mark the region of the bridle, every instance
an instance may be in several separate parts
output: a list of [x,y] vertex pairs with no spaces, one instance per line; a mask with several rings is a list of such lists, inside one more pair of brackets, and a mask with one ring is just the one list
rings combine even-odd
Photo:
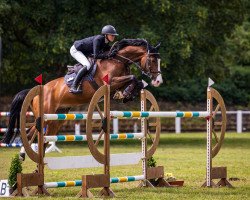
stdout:
[[[149,63],[150,57],[150,55],[160,55],[160,53],[150,53],[148,49],[147,54],[147,55],[145,67],[147,72],[146,71],[146,75],[150,78],[152,78],[152,74],[157,74],[157,76],[161,74],[163,72],[159,71],[161,70],[153,71],[149,68],[151,67]],[[160,69],[160,60],[161,59],[157,58],[158,64],[157,63],[158,69]]]
[[[116,56],[126,60],[129,61],[130,65],[132,63],[140,70],[143,75],[145,75],[151,79],[152,79],[153,74],[152,76],[152,74],[156,73],[158,77],[162,72],[158,70],[156,70],[158,71],[153,71],[150,69],[151,67],[149,63],[150,57],[150,55],[158,55],[161,53],[150,53],[148,49],[146,57],[145,69],[140,65],[136,62],[128,58],[118,54],[116,54]],[[161,59],[157,59],[158,61],[158,69],[159,69],[160,64],[159,60]]]

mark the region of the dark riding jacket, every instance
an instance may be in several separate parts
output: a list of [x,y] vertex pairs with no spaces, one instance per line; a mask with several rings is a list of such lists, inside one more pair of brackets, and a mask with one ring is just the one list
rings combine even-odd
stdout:
[[78,40],[74,42],[74,45],[77,50],[82,52],[86,57],[93,56],[94,56],[95,59],[103,59],[107,57],[107,55],[103,52],[109,51],[110,49],[110,45],[109,47],[108,43],[105,43],[105,36],[103,35],[97,35],[95,36],[94,36],[82,39],[83,40]]

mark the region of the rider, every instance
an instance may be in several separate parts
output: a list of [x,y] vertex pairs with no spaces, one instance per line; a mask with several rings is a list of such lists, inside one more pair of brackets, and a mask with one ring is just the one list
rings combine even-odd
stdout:
[[89,56],[94,56],[94,59],[105,59],[113,56],[115,55],[108,55],[103,52],[110,50],[109,42],[113,42],[116,36],[118,35],[115,28],[111,25],[107,25],[102,28],[101,35],[97,35],[79,40],[75,41],[73,45],[70,50],[70,52],[71,56],[77,60],[77,61],[83,65],[83,68],[80,69],[69,91],[69,92],[77,94],[82,92],[82,90],[80,86],[77,90],[79,84],[84,76],[88,71],[90,69],[91,65],[87,58]]

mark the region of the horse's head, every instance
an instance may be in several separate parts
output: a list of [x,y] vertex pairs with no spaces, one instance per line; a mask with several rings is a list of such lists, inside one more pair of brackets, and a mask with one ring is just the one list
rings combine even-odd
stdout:
[[160,43],[155,47],[148,45],[148,47],[145,53],[142,57],[140,67],[141,65],[141,71],[151,79],[151,84],[155,87],[156,87],[160,86],[163,82],[160,65],[160,56],[159,51]]
[[[151,46],[146,40],[142,39],[124,39],[118,42],[113,46],[111,51],[115,51],[118,52],[117,56],[122,58],[126,60],[124,61],[131,64],[135,63],[136,65],[142,72],[144,74],[150,78],[151,80],[151,84],[156,87],[157,87],[162,83],[163,83],[160,66],[160,55],[158,51],[160,46],[160,44],[159,44],[155,47]],[[137,64],[136,63],[140,63],[139,65]]]

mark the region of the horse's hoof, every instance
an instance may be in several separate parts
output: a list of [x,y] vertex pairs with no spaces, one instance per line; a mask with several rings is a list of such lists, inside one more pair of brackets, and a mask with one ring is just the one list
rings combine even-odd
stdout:
[[19,155],[19,159],[20,161],[24,161],[25,159],[25,153],[20,153]]
[[116,91],[116,92],[113,97],[113,99],[117,100],[124,99],[124,95],[123,94],[121,91]]

